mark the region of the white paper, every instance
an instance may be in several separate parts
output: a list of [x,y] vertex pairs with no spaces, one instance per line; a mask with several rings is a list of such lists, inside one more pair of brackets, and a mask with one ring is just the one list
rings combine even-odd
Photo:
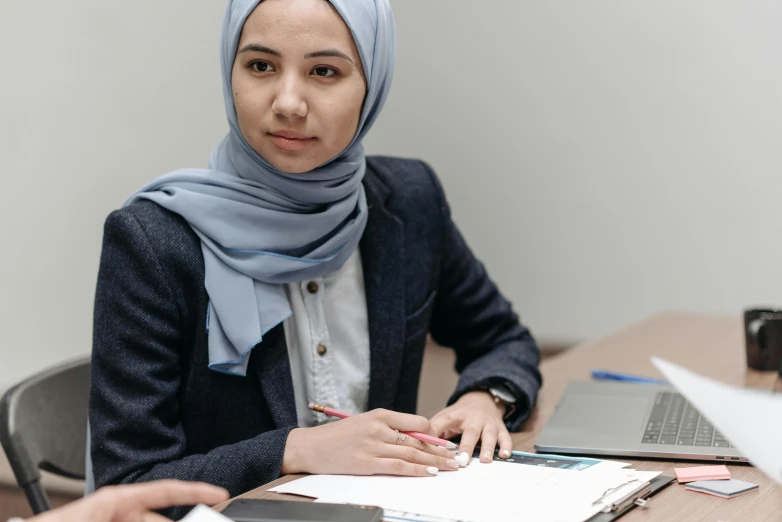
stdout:
[[228,518],[208,507],[204,505],[197,505],[194,509],[190,511],[186,517],[181,522],[233,522]]
[[439,517],[433,517],[400,511],[384,510],[383,521],[386,522],[462,522],[454,519],[447,519]]
[[635,471],[618,468],[616,463],[580,471],[543,467],[496,461],[490,464],[482,464],[475,459],[468,467],[452,472],[443,472],[433,477],[400,477],[378,476],[361,477],[340,475],[313,475],[275,487],[269,491],[309,496],[326,502],[374,505],[393,511],[470,522],[495,522],[525,520],[545,522],[581,522],[598,513],[605,506],[592,504],[609,490],[636,478],[646,478],[655,475],[640,475]]
[[742,388],[727,385],[699,375],[676,365],[658,358],[652,358],[652,361],[674,387],[738,449],[752,464],[774,480],[782,485],[782,395],[772,394],[771,390],[761,390]]

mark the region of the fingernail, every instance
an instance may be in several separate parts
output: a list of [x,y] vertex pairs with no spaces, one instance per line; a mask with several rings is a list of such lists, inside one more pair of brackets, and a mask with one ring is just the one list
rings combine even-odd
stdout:
[[487,451],[483,453],[483,457],[484,459],[491,460],[492,458],[491,452]]
[[510,457],[511,453],[510,451],[506,449],[507,450],[503,450],[503,454],[506,458]]
[[446,461],[446,463],[447,465],[452,468],[459,468],[460,466],[459,462],[456,460],[450,459]]
[[427,472],[431,474],[432,475],[438,475],[439,471],[437,467],[430,466],[432,467],[427,467]]
[[454,458],[456,458],[456,459],[459,463],[461,467],[466,467],[469,461],[469,456],[467,452],[463,452]]

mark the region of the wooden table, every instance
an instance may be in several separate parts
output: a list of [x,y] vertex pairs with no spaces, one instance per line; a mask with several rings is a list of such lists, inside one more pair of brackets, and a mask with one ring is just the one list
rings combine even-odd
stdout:
[[[568,382],[572,380],[588,380],[590,369],[601,368],[622,372],[661,377],[650,361],[650,355],[656,355],[705,375],[730,384],[771,389],[776,379],[775,373],[746,370],[741,317],[710,316],[690,314],[665,314],[650,319],[598,340],[582,344],[541,364],[544,383],[537,406],[532,416],[519,433],[513,434],[514,450],[532,452],[535,438],[553,411]],[[635,509],[620,519],[624,522],[643,521],[742,521],[782,520],[782,488],[749,465],[728,465],[734,478],[760,484],[760,490],[734,499],[724,499],[685,490],[683,486],[675,483],[656,495],[645,510]],[[667,475],[673,475],[673,467],[681,463],[668,461],[619,459],[631,462],[636,469],[661,471]],[[270,488],[300,477],[288,476],[244,494],[244,498],[304,499],[266,492]]]

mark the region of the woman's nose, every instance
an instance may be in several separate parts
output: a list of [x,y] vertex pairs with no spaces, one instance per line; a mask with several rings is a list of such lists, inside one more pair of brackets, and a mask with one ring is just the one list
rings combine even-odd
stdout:
[[299,80],[292,77],[282,79],[278,85],[278,90],[275,96],[272,108],[273,112],[278,115],[287,118],[305,117],[308,111],[308,107],[303,95],[303,90]]

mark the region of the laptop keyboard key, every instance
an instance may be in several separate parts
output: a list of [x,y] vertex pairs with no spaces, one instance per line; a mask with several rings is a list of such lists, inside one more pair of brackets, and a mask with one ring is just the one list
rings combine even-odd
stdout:
[[690,446],[728,448],[733,447],[725,437],[714,429],[713,425],[706,420],[678,393],[662,392],[655,397],[655,403],[648,419],[646,428],[641,442],[651,444],[656,443],[683,446]]
[[656,404],[653,408],[652,412],[649,418],[649,423],[661,423],[664,421],[666,412],[668,407],[667,404],[663,405],[664,404]]

